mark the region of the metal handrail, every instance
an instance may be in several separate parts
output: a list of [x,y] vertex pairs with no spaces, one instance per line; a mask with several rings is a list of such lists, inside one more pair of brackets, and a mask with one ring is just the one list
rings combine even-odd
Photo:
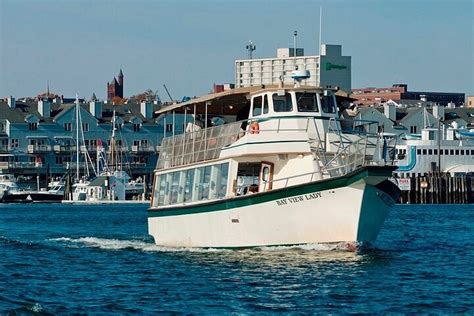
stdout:
[[[344,120],[333,118],[310,116],[294,116],[290,117],[264,118],[244,120],[173,136],[166,137],[162,139],[160,157],[157,164],[157,169],[161,169],[167,167],[175,167],[201,161],[205,161],[219,158],[221,149],[231,144],[246,134],[251,134],[248,123],[254,121],[260,122],[277,121],[277,128],[270,128],[260,129],[258,133],[281,132],[308,132],[311,126],[313,128],[317,139],[310,139],[311,144],[316,142],[317,146],[316,151],[312,151],[323,163],[323,168],[328,169],[329,166],[342,157],[342,155],[347,155],[346,159],[352,159],[351,150],[357,156],[362,153],[360,147],[364,148],[362,158],[362,164],[366,164],[367,154],[367,148],[371,147],[375,148],[378,144],[378,134],[374,134],[370,133],[370,126],[378,123],[374,121],[362,120]],[[306,119],[306,126],[299,128],[281,128],[281,121],[289,119]],[[352,121],[353,127],[369,126],[369,130],[359,131],[354,130],[349,133],[344,133],[338,122],[349,122]],[[323,137],[317,123],[320,120],[329,120],[328,130]],[[330,140],[326,145],[326,137],[327,133],[334,133],[339,138],[336,140]],[[335,153],[329,153],[327,151],[327,145],[336,146]],[[348,135],[355,135],[361,138],[357,140],[351,139]],[[368,140],[373,137],[377,138],[375,144]],[[247,123],[247,129],[243,130],[241,127],[243,123]],[[360,146],[363,139],[364,145]],[[311,120],[314,124],[309,124]],[[329,154],[333,157],[328,158]]]

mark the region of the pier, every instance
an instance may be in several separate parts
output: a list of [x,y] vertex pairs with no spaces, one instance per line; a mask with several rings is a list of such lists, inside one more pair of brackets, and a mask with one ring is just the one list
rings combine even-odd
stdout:
[[453,176],[449,173],[430,173],[422,176],[418,176],[400,179],[409,179],[409,190],[402,190],[400,197],[398,202],[402,204],[463,204],[474,203],[474,176],[468,173]]

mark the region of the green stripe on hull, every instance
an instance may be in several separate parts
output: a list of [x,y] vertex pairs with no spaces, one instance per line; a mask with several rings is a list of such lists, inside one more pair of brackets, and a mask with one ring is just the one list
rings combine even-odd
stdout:
[[259,204],[298,195],[333,189],[347,186],[368,176],[390,176],[394,168],[392,167],[365,167],[359,169],[344,176],[320,181],[302,184],[280,189],[276,189],[268,192],[242,196],[228,199],[212,201],[204,203],[159,209],[148,209],[148,217],[157,217],[185,215],[226,210]]

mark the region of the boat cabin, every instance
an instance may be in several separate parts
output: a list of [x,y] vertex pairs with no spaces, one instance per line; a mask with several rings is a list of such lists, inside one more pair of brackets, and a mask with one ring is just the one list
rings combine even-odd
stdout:
[[[171,115],[173,120],[176,113],[184,114],[186,122],[191,121],[185,133],[164,138],[161,145],[160,155],[154,177],[152,207],[164,208],[229,198],[238,198],[250,194],[256,194],[344,174],[372,160],[377,154],[377,137],[368,133],[375,122],[340,122],[335,91],[311,87],[276,87],[247,87],[209,95],[161,109],[158,114]],[[352,129],[349,133],[343,133],[348,126]]]

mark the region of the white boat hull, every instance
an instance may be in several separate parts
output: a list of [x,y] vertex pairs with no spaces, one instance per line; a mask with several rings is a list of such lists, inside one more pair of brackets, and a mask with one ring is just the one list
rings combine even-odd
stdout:
[[[394,200],[380,189],[366,183],[363,178],[349,185],[311,192],[309,187],[302,187],[301,192],[293,195],[285,195],[289,188],[276,192],[258,194],[231,199],[222,209],[208,211],[198,208],[187,207],[187,214],[178,209],[150,210],[148,219],[149,231],[158,245],[173,247],[246,248],[244,247],[344,242],[374,242]],[[265,194],[273,194],[274,198],[264,202]],[[216,208],[215,204],[209,202],[209,209]]]

